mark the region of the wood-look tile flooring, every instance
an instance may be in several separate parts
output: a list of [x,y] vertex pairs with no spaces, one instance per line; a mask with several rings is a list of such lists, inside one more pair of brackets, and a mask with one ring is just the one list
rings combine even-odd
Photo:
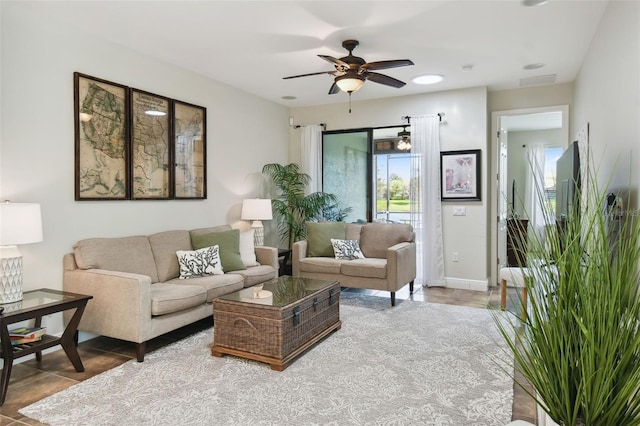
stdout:
[[[135,358],[135,348],[133,344],[105,337],[99,337],[80,343],[78,350],[85,367],[85,372],[77,373],[61,349],[44,355],[41,363],[36,362],[35,357],[13,366],[8,392],[4,405],[0,407],[0,426],[11,425],[38,425],[42,424],[17,413],[19,409],[89,378]],[[476,307],[499,306],[499,290],[496,286],[485,292],[440,288],[422,288],[417,286],[413,295],[409,294],[408,285],[396,294],[397,299],[405,299]],[[155,339],[147,344],[147,350],[151,351],[202,330],[212,326],[212,319],[206,319]],[[532,400],[519,386],[514,384],[513,420],[525,420],[535,424],[535,405]],[[513,289],[509,289],[507,309],[517,312],[517,297]],[[369,290],[343,289],[345,291],[355,291],[382,297],[389,298],[389,292],[377,292]]]

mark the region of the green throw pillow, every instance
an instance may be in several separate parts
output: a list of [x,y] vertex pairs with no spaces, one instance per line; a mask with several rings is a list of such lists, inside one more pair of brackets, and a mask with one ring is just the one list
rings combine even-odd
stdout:
[[323,222],[319,223],[313,222],[306,222],[308,247],[307,254],[310,257],[334,257],[333,247],[331,242],[331,238],[338,239],[345,239],[346,231],[345,222]]
[[194,250],[217,245],[219,246],[220,259],[224,273],[239,270],[245,270],[246,267],[242,260],[240,253],[239,242],[240,235],[238,229],[234,229],[228,231],[216,232],[200,235],[191,234],[191,240]]

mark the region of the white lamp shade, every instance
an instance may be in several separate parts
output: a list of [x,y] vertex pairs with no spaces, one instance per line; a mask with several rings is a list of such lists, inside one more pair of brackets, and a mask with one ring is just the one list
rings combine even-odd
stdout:
[[40,204],[34,203],[17,203],[5,202],[0,204],[0,245],[4,246],[26,244],[39,242],[43,240],[41,213]]
[[266,220],[272,220],[272,208],[270,199],[244,199],[243,201],[241,217],[242,220],[253,220],[257,221]]

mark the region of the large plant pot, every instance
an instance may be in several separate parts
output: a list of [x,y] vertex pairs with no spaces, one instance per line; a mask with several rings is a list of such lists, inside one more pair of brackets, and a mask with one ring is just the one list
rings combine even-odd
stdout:
[[538,405],[537,408],[537,425],[540,426],[561,426],[553,420],[542,408],[542,407]]

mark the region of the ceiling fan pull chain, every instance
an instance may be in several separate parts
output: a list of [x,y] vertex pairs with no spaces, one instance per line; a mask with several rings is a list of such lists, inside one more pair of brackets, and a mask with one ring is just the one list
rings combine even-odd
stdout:
[[348,92],[349,96],[349,113],[351,113],[351,96],[352,92]]

